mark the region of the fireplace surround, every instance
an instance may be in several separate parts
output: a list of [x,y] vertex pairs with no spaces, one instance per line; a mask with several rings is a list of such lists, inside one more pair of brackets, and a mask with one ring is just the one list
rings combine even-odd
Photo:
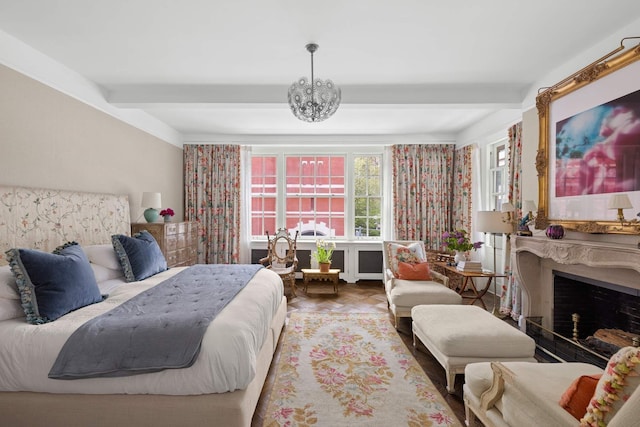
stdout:
[[[640,249],[631,245],[566,239],[554,240],[539,236],[525,237],[516,236],[512,240],[511,262],[514,274],[521,285],[522,313],[519,324],[522,329],[535,339],[542,356],[551,360],[580,361],[604,367],[608,358],[603,352],[584,345],[585,334],[593,333],[597,328],[616,328],[611,317],[623,317],[616,315],[610,316],[594,304],[606,304],[612,311],[633,312],[633,323],[637,320],[637,306],[640,299]],[[575,312],[584,314],[585,323],[574,330],[572,315],[575,307]],[[596,325],[594,317],[605,316],[601,325]],[[628,332],[638,332],[629,329],[621,322],[622,329]],[[578,335],[580,345],[573,338]]]
[[[522,319],[529,317],[540,317],[543,328],[554,330],[554,293],[553,288],[554,274],[562,272],[566,275],[585,278],[625,288],[626,292],[635,296],[640,296],[640,249],[632,245],[567,239],[554,240],[538,236],[525,237],[515,236],[511,239],[512,245],[511,259],[514,273],[522,288]],[[524,329],[526,324],[522,320],[519,325]]]

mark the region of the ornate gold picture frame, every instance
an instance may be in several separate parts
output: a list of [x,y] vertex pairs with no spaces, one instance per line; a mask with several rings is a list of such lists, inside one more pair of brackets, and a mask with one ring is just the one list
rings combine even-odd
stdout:
[[[558,184],[570,181],[566,176],[568,168],[564,166],[568,161],[561,157],[572,158],[566,152],[568,146],[563,128],[572,117],[589,117],[590,113],[603,105],[612,104],[626,97],[637,99],[640,94],[640,61],[640,43],[628,48],[623,45],[626,41],[640,37],[623,38],[619,47],[613,51],[551,87],[543,89],[536,98],[536,104],[539,116],[539,147],[536,159],[536,165],[539,181],[539,198],[536,228],[544,230],[550,223],[563,225],[566,229],[589,233],[640,234],[640,222],[636,214],[640,209],[640,191],[635,184],[632,191],[613,190],[591,191],[583,188],[582,193],[570,192],[556,197],[556,191],[562,192],[564,187]],[[628,215],[624,222],[615,221],[616,211],[607,209],[607,201],[611,194],[618,191],[626,193],[633,203],[633,215]],[[574,138],[571,143],[578,148],[582,142]],[[574,167],[574,174],[586,173],[579,167]],[[574,150],[578,153],[572,157],[582,156],[579,148]],[[601,169],[607,169],[603,162]],[[633,111],[636,116],[640,119],[640,115]],[[635,168],[640,168],[640,164],[636,164]],[[602,176],[609,176],[604,171]],[[640,158],[640,147],[637,153]]]

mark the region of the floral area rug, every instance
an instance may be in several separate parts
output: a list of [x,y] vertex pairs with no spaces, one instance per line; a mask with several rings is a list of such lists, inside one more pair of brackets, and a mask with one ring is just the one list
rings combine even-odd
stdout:
[[265,417],[264,427],[291,426],[422,426],[462,426],[400,338],[386,314],[368,313],[303,313],[293,312],[289,319],[277,368],[276,378]]

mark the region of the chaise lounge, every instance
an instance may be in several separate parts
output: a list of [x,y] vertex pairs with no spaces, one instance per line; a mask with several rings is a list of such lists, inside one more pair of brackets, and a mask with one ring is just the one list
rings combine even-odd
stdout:
[[463,389],[467,425],[471,427],[479,425],[475,420],[481,420],[485,427],[572,426],[593,426],[628,427],[637,425],[640,418],[640,349],[633,347],[624,347],[611,357],[605,370],[590,364],[573,362],[565,363],[489,362],[468,364],[465,370],[465,382]]

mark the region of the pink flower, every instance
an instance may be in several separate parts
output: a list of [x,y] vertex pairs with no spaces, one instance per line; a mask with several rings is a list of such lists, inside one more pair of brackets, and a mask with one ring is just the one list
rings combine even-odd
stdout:
[[351,412],[355,413],[357,415],[373,416],[373,409],[369,406],[360,401],[354,400],[356,399],[352,399],[348,402],[347,406]]
[[352,356],[355,356],[356,354],[351,346],[341,346],[340,348],[336,350],[335,355],[340,358],[348,358]]
[[316,348],[312,349],[309,355],[311,359],[320,360],[325,359],[327,356],[327,352],[325,349],[319,348]]
[[386,359],[383,357],[379,355],[371,355],[370,358],[371,363],[375,366],[385,366],[386,364]]
[[338,371],[332,368],[326,369],[321,369],[317,371],[317,378],[320,383],[326,385],[341,385],[345,383],[346,376]]
[[282,407],[274,414],[274,418],[279,419],[286,419],[293,414],[294,410],[292,408]]
[[171,208],[168,208],[161,210],[160,215],[163,216],[174,216],[175,213],[174,212]]
[[439,413],[432,414],[431,413],[430,418],[434,420],[439,424],[451,425],[453,422],[451,418],[447,415],[443,413],[437,412]]

